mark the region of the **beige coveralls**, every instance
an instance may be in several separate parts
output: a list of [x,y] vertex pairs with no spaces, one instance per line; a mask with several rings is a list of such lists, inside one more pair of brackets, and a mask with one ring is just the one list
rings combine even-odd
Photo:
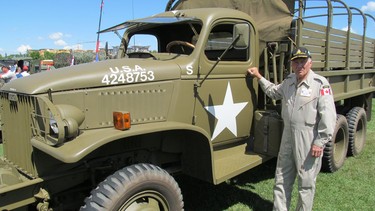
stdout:
[[331,139],[334,129],[336,121],[336,112],[331,88],[326,78],[316,74],[311,69],[306,79],[299,84],[294,73],[290,74],[281,84],[276,85],[262,78],[258,81],[261,87],[268,96],[274,99],[282,99],[282,114],[284,126],[275,175],[274,198],[274,210],[289,210],[293,185],[297,175],[299,196],[296,210],[312,210],[315,188],[316,179],[321,167],[321,157],[313,157],[310,150],[313,144],[323,147]]

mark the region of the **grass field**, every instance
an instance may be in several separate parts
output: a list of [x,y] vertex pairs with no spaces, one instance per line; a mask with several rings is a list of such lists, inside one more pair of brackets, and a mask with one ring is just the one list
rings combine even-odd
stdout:
[[[276,162],[276,158],[262,165],[250,170],[231,180],[216,186],[190,178],[177,178],[184,196],[185,204],[185,210],[190,211],[219,211],[223,210],[230,211],[247,211],[252,210],[263,211],[272,210],[273,195],[274,173]],[[375,210],[375,189],[374,191],[375,180],[375,100],[373,100],[372,115],[372,121],[367,124],[367,137],[365,149],[358,157],[348,157],[343,167],[338,171],[334,173],[319,173],[313,211],[371,211]],[[295,183],[293,194],[291,210],[295,210],[297,195],[297,187]]]
[[[179,176],[176,178],[182,190],[185,203],[185,210],[190,211],[219,211],[223,210],[232,211],[240,211],[257,210],[261,211],[272,210],[274,172],[276,163],[276,159],[272,159],[266,163],[244,173],[239,176],[219,185],[214,185],[187,177]],[[373,100],[372,116],[373,120],[367,124],[367,137],[365,149],[358,157],[350,157],[346,160],[343,168],[333,174],[329,173],[320,173],[318,177],[317,186],[317,190],[314,202],[314,211],[334,211],[359,210],[357,211],[375,210],[375,190],[374,192],[375,179],[375,100]],[[296,205],[297,187],[295,185],[291,210],[294,210]],[[0,155],[2,155],[2,145],[0,145]]]
[[[230,211],[239,211],[257,210],[261,211],[272,210],[274,171],[276,164],[276,158],[267,163],[250,170],[228,182],[215,186],[210,184],[189,178],[184,178],[179,181],[184,197],[185,203],[185,210],[190,211],[208,210],[215,211],[227,210]],[[359,157],[351,157],[347,159],[343,168],[333,174],[329,173],[322,173],[318,176],[317,187],[314,203],[314,210],[319,211],[347,211],[345,210],[371,211],[375,210],[375,193],[374,189],[375,179],[375,155],[375,140],[374,123],[372,123],[371,128],[368,132],[368,136],[365,150]],[[293,191],[293,197],[291,210],[295,210],[297,195],[297,188],[296,185]]]

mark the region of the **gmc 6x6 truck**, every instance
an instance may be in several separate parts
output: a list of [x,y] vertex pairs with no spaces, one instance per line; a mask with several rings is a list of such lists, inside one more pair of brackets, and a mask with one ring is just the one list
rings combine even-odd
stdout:
[[[313,58],[313,70],[328,79],[332,87],[338,115],[334,137],[325,147],[323,171],[334,172],[342,166],[347,155],[357,155],[363,150],[366,138],[366,124],[371,118],[370,114],[375,75],[375,40],[366,36],[367,26],[373,24],[373,17],[347,5],[339,0],[326,0],[323,7],[312,7],[324,13],[326,23],[320,26],[306,17],[307,1],[280,0],[276,1],[241,0],[237,1],[225,0],[206,1],[196,0],[170,1],[165,12],[149,17],[125,22],[100,32],[115,32],[124,29],[117,58],[38,73],[6,84],[0,92],[2,134],[4,155],[0,163],[0,210],[67,210],[71,209],[94,210],[182,210],[184,206],[181,191],[173,176],[179,172],[214,184],[219,184],[269,160],[277,155],[283,126],[280,116],[280,101],[269,100],[259,88],[257,81],[245,74],[248,67],[259,66],[266,78],[278,84],[291,72],[289,60],[291,51],[297,46],[305,46],[310,50]],[[135,51],[131,40],[139,35],[153,37],[157,48],[151,52]],[[363,33],[359,35],[350,32],[353,15],[363,18]],[[333,18],[346,21],[349,31],[344,31],[333,28]]]

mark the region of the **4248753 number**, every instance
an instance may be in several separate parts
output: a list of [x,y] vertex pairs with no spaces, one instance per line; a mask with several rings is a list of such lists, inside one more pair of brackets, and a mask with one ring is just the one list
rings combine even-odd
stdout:
[[116,73],[107,74],[103,76],[102,83],[108,85],[112,85],[128,83],[135,83],[139,82],[152,81],[155,79],[154,72],[152,71],[143,71],[141,72],[136,72],[120,73],[114,74]]

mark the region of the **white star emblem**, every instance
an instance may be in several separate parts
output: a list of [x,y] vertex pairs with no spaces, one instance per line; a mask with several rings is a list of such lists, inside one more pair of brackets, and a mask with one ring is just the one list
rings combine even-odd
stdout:
[[244,108],[247,104],[247,102],[238,103],[234,103],[233,100],[231,88],[229,81],[228,84],[223,104],[222,105],[210,106],[206,106],[205,109],[213,115],[214,115],[217,120],[217,123],[213,133],[211,141],[212,140],[213,140],[226,128],[228,128],[236,137],[237,135],[237,130],[236,117]]

